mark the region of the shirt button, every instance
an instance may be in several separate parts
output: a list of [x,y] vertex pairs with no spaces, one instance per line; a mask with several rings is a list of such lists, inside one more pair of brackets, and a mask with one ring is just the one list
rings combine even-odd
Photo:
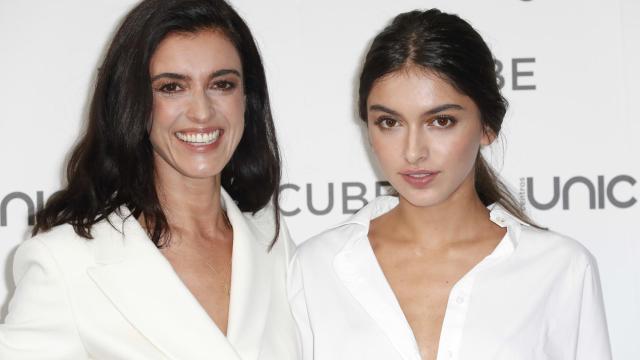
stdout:
[[459,305],[464,303],[465,299],[463,296],[458,296],[455,301],[456,301],[457,305],[458,303]]
[[453,358],[453,352],[452,350],[448,350],[447,354],[449,358]]

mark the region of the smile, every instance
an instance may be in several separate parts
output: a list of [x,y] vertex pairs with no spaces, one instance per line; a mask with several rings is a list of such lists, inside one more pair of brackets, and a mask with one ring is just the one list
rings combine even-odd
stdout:
[[221,132],[220,128],[216,130],[204,133],[197,133],[189,132],[191,133],[183,132],[176,132],[175,134],[178,139],[184,142],[194,145],[208,145],[214,143],[219,137]]

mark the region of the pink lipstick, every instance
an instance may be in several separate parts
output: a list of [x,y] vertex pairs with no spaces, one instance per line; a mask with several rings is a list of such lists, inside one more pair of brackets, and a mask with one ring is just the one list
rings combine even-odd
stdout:
[[415,188],[424,188],[435,179],[436,176],[440,173],[439,171],[423,170],[407,170],[399,172],[399,173],[406,182],[410,185]]

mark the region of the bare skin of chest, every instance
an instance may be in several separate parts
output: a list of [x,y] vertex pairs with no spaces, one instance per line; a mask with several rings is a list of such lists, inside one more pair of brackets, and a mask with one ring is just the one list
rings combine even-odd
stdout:
[[485,239],[469,240],[448,243],[444,246],[427,247],[393,238],[393,234],[385,231],[378,231],[372,222],[369,238],[378,261],[387,279],[412,330],[423,360],[436,360],[441,331],[449,297],[453,286],[478,263],[494,249],[504,233],[500,230]]
[[228,323],[228,314],[230,298],[229,290],[231,281],[231,263],[232,241],[224,243],[210,241],[206,247],[173,250],[169,249],[163,252],[182,281],[216,325],[226,335]]

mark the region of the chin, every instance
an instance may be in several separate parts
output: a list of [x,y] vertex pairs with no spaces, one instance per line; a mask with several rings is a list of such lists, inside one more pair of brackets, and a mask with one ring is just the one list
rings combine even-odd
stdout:
[[221,174],[222,169],[208,167],[206,168],[199,168],[183,169],[180,171],[182,175],[188,178],[195,179],[204,179],[213,178]]
[[410,189],[394,187],[398,193],[399,197],[403,199],[410,204],[415,207],[430,207],[438,205],[444,202],[447,198],[447,196],[432,189]]
[[406,197],[401,194],[399,195],[410,204],[415,207],[424,208],[428,207],[432,207],[443,203],[444,201],[443,199],[439,199],[431,197],[424,196],[420,196]]

